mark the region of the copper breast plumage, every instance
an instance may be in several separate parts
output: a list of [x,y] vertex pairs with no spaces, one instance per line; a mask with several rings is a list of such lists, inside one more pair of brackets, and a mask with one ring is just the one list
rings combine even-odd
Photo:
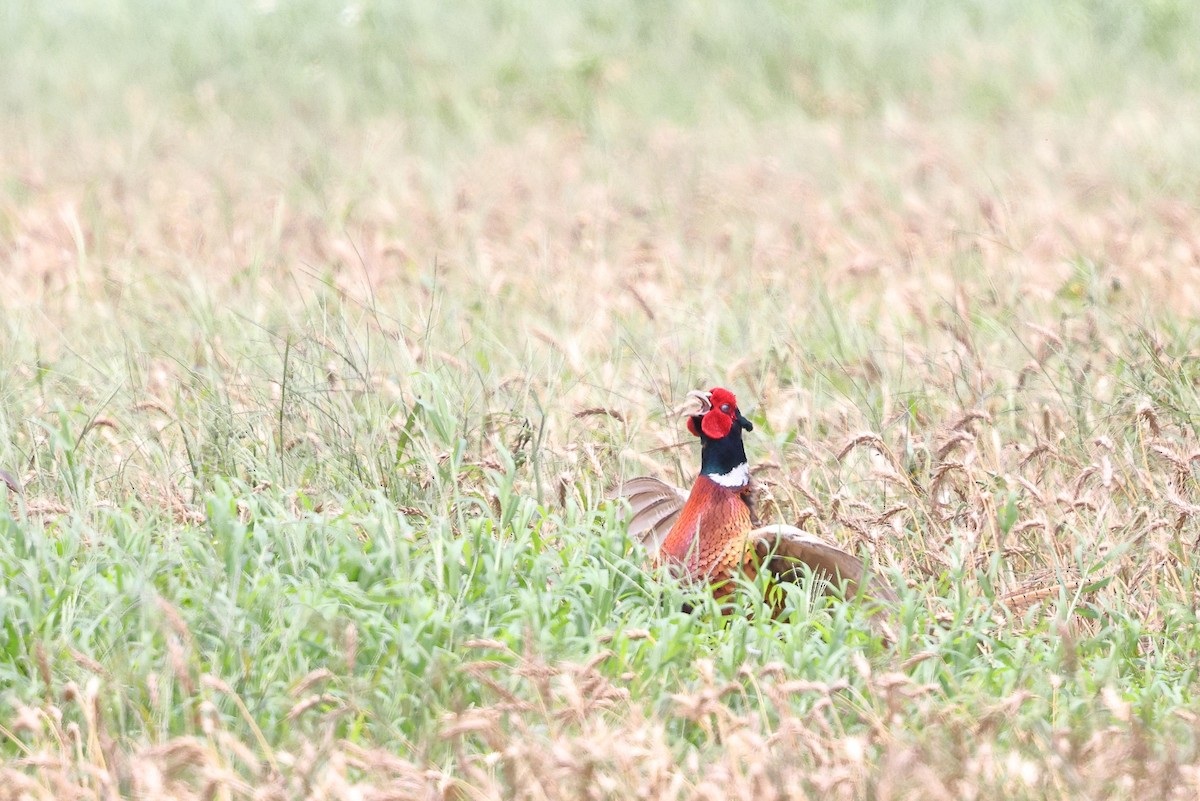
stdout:
[[751,529],[751,515],[745,496],[745,488],[726,488],[702,475],[697,478],[676,520],[664,539],[656,557],[657,561],[677,567],[687,578],[715,583],[726,582],[739,572],[745,571],[749,555],[747,537]]

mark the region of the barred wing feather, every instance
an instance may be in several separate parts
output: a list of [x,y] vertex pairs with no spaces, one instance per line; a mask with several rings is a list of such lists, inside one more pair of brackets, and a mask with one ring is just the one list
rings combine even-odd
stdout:
[[637,477],[624,482],[617,492],[615,497],[624,497],[632,507],[629,528],[629,535],[643,544],[652,554],[656,553],[673,525],[687,499],[688,493],[654,477]]
[[869,577],[865,585],[863,563],[858,557],[810,533],[789,525],[777,524],[756,529],[750,532],[749,538],[758,555],[760,563],[780,580],[794,582],[802,575],[800,564],[806,565],[815,573],[835,583],[841,580],[846,581],[848,594],[855,594],[861,590],[877,600],[894,602],[898,599],[894,590],[877,577]]

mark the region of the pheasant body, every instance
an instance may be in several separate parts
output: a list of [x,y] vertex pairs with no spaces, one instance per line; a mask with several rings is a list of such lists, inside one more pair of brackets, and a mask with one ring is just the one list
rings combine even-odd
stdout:
[[705,579],[717,586],[715,592],[721,597],[733,589],[728,581],[740,572],[753,574],[748,537],[752,527],[747,487],[737,488],[725,487],[701,473],[694,483],[678,518],[664,539],[656,560],[679,568],[688,579]]
[[710,391],[688,393],[701,401],[701,412],[688,416],[687,429],[701,440],[701,470],[687,494],[655,478],[639,477],[626,481],[623,492],[633,511],[629,531],[650,549],[652,563],[666,565],[688,580],[711,584],[715,597],[724,598],[736,588],[731,580],[740,574],[753,579],[760,569],[768,571],[774,581],[798,581],[806,567],[834,584],[843,579],[851,592],[865,589],[874,599],[892,602],[898,597],[886,583],[868,577],[859,558],[817,536],[791,526],[777,524],[758,527],[752,508],[752,490],[741,432],[753,430],[753,424],[739,412],[734,394],[725,389],[716,387]]

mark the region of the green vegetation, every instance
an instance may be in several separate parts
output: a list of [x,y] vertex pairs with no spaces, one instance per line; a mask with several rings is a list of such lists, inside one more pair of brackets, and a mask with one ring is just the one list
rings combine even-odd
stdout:
[[[1195,798],[1200,777],[1197,593],[1200,252],[1200,116],[1200,11],[1187,2],[595,3],[16,2],[0,9],[0,468],[14,480],[0,495],[0,800],[76,798]],[[744,609],[722,618],[709,598],[647,569],[608,496],[621,477],[648,473],[686,484],[699,459],[672,410],[690,388],[730,385],[757,426],[747,443],[772,513],[865,554],[903,591],[888,639],[869,627],[869,610],[795,586],[785,620],[768,619],[758,584],[743,587]]]

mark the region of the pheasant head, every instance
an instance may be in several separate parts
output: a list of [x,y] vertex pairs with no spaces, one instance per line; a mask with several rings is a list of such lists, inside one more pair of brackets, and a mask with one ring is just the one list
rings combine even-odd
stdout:
[[701,465],[700,474],[706,476],[723,487],[732,488],[745,487],[749,482],[749,470],[742,439],[742,431],[753,431],[753,424],[740,413],[734,393],[724,388],[716,387],[709,391],[693,391],[688,395],[701,403],[699,412],[689,415],[687,425],[689,431],[701,439]]

